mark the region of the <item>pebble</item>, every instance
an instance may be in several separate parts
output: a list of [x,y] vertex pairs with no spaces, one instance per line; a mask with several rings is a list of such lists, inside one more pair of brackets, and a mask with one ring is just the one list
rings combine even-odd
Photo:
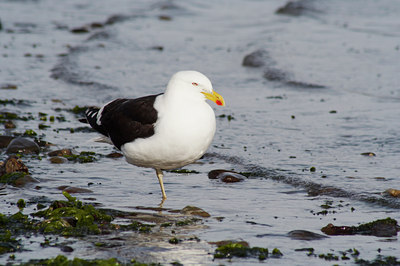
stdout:
[[0,165],[0,176],[1,176],[5,174],[16,172],[23,172],[27,173],[29,172],[27,167],[26,167],[22,161],[22,160],[15,156],[10,156],[5,162],[1,162]]
[[0,87],[0,89],[9,90],[14,90],[18,88],[18,86],[14,84],[1,84]]
[[314,11],[313,9],[307,6],[305,1],[290,1],[284,6],[279,8],[276,12],[276,14],[294,16],[299,16],[303,15],[307,12],[310,11]]
[[7,120],[4,124],[4,127],[7,129],[12,129],[16,128],[16,126],[14,122],[10,120],[8,122]]
[[0,148],[6,148],[14,137],[10,136],[0,136]]
[[15,180],[14,185],[17,187],[23,187],[28,184],[31,183],[39,183],[39,180],[29,175],[25,175],[25,176],[19,178]]
[[64,247],[64,245],[60,247],[60,249],[61,251],[69,253],[74,251],[75,250],[71,247],[66,245]]
[[123,154],[122,154],[118,152],[113,152],[109,154],[105,157],[110,158],[119,158],[123,157]]
[[215,170],[213,170],[208,173],[209,180],[210,179],[218,179],[223,182],[227,183],[231,183],[240,182],[246,179],[246,177],[236,172],[227,170],[219,169]]
[[54,156],[54,157],[49,158],[49,161],[53,164],[62,164],[68,162],[68,160],[66,158],[58,156]]
[[400,190],[389,188],[391,189],[387,189],[385,192],[385,193],[390,195],[391,196],[396,197],[400,197]]
[[28,154],[35,153],[39,153],[40,149],[38,145],[34,142],[28,139],[20,137],[19,137],[12,140],[7,147],[6,152],[7,154],[14,153],[19,153]]
[[363,152],[365,153],[361,153],[361,155],[370,157],[374,157],[377,155],[375,153],[371,152]]
[[253,68],[261,67],[265,65],[266,57],[268,57],[268,55],[267,51],[263,50],[257,50],[245,56],[243,60],[242,65],[248,67],[255,67]]
[[93,191],[88,189],[75,187],[67,186],[59,186],[57,189],[67,192],[71,194],[78,193],[93,193]]
[[73,155],[73,153],[71,149],[62,149],[58,150],[52,151],[48,153],[48,156],[52,157],[56,156]]
[[200,208],[193,206],[186,206],[180,211],[182,214],[189,215],[199,216],[202,217],[207,218],[211,216],[209,213]]
[[317,233],[316,233],[304,230],[293,230],[288,233],[288,236],[293,239],[298,240],[307,240],[307,241],[324,239],[328,237]]

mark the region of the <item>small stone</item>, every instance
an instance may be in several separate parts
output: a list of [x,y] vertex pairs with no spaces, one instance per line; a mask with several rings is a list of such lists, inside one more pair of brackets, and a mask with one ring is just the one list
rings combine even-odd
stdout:
[[74,249],[72,247],[68,246],[61,246],[60,249],[61,251],[69,253],[74,251]]
[[164,49],[164,47],[162,46],[154,46],[149,48],[152,50],[154,50],[163,51]]
[[123,157],[123,154],[122,154],[118,152],[113,152],[109,154],[105,157],[110,158],[119,158]]
[[4,127],[7,129],[11,129],[16,128],[16,126],[13,121],[9,120],[10,121],[6,121],[4,124]]
[[387,194],[394,197],[400,197],[400,190],[389,188],[391,189],[388,189],[384,192]]
[[172,17],[165,15],[160,15],[159,18],[159,20],[167,21],[171,21],[172,19]]
[[10,173],[19,172],[27,173],[29,172],[27,167],[24,164],[21,159],[15,156],[10,156],[6,161],[1,164],[0,171],[0,176]]
[[327,236],[304,230],[293,230],[288,233],[288,236],[293,239],[298,240],[307,240],[307,241],[324,239],[328,237]]
[[6,152],[7,154],[14,153],[21,153],[25,154],[38,153],[40,152],[40,147],[34,142],[28,139],[20,137],[19,137],[12,140],[7,147]]
[[71,33],[80,34],[88,33],[89,32],[89,28],[85,26],[81,27],[79,27],[71,29],[70,31]]
[[57,156],[55,156],[50,158],[49,157],[49,161],[53,164],[61,164],[66,163],[69,161],[66,158]]
[[62,192],[66,192],[70,194],[79,193],[93,193],[93,191],[88,189],[75,187],[67,186],[59,186],[58,189],[64,191]]
[[13,84],[1,84],[0,87],[0,89],[9,90],[16,90],[18,88],[17,85]]
[[202,209],[194,206],[187,206],[180,211],[183,214],[187,215],[191,215],[198,216],[206,218],[210,217],[211,215]]
[[245,241],[226,240],[222,240],[223,241],[212,242],[208,242],[210,243],[208,244],[215,245],[218,247],[225,246],[231,244],[238,244],[244,247],[250,247],[249,243]]
[[375,157],[376,155],[376,154],[372,152],[364,152],[366,153],[362,153],[360,154],[364,156]]
[[6,148],[8,146],[12,139],[13,141],[14,137],[10,136],[0,136],[0,148]]
[[219,169],[215,170],[213,170],[208,173],[209,180],[210,179],[218,179],[226,183],[231,183],[240,182],[246,179],[246,177],[236,172],[227,170]]
[[288,1],[285,6],[279,8],[276,12],[276,14],[294,16],[299,16],[303,15],[308,12],[312,11],[316,11],[315,10],[307,5],[307,1]]
[[95,23],[91,23],[90,26],[92,29],[97,28],[103,28],[104,26],[104,24],[99,22],[93,22]]
[[61,150],[56,150],[48,153],[48,156],[52,157],[55,156],[73,155],[72,150],[70,149],[59,149]]
[[248,67],[252,67],[256,68],[264,66],[266,61],[266,58],[269,58],[268,52],[264,50],[258,50],[256,51],[251,53],[245,56],[243,60],[242,65]]
[[14,185],[14,186],[19,187],[23,187],[28,184],[31,183],[39,183],[39,180],[36,179],[29,175],[25,175],[15,180]]

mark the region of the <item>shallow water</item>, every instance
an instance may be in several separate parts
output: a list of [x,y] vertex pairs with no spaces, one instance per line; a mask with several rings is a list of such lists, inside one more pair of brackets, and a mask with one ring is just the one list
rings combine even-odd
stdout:
[[[388,217],[399,220],[400,200],[380,194],[388,188],[399,189],[400,115],[399,59],[400,55],[399,6],[395,0],[379,1],[300,1],[304,8],[298,16],[274,14],[276,10],[286,4],[281,1],[220,1],[216,3],[155,1],[69,1],[62,4],[41,0],[37,1],[1,1],[0,8],[1,32],[0,84],[16,84],[17,90],[0,90],[0,99],[24,99],[28,104],[0,107],[24,115],[30,113],[37,118],[39,112],[65,117],[65,122],[46,123],[52,127],[45,130],[37,130],[38,121],[18,121],[16,130],[0,132],[7,134],[33,128],[45,140],[55,144],[57,148],[73,148],[79,151],[92,151],[105,155],[113,151],[112,147],[90,141],[97,134],[81,132],[70,134],[69,129],[83,126],[75,115],[61,110],[85,105],[100,105],[116,97],[133,97],[161,92],[173,72],[184,69],[196,69],[210,77],[216,91],[223,95],[228,105],[224,108],[214,107],[216,115],[231,115],[234,119],[218,118],[216,136],[208,154],[198,163],[184,167],[201,173],[189,174],[166,173],[165,184],[168,197],[164,208],[179,209],[194,204],[213,215],[204,221],[205,227],[191,231],[201,239],[200,243],[188,243],[160,248],[150,244],[148,249],[140,248],[127,241],[125,249],[100,251],[82,241],[70,256],[131,258],[130,252],[143,259],[165,263],[177,260],[184,264],[218,264],[209,253],[215,249],[206,242],[229,239],[246,240],[253,246],[279,248],[285,256],[268,262],[275,264],[333,264],[294,249],[313,246],[316,254],[332,252],[338,255],[340,251],[357,247],[363,259],[374,259],[379,247],[382,255],[398,255],[400,248],[397,237],[381,238],[370,236],[338,236],[316,241],[294,240],[286,235],[291,230],[306,230],[321,234],[320,228],[330,223],[337,225],[354,225]],[[154,171],[130,166],[122,159],[102,158],[95,163],[53,165],[45,158],[41,160],[25,158],[26,162],[33,176],[41,181],[39,191],[29,187],[21,189],[7,187],[2,190],[1,209],[14,213],[17,207],[9,205],[21,198],[45,196],[53,200],[63,198],[57,186],[68,185],[87,188],[90,182],[93,194],[77,194],[80,199],[118,210],[135,210],[136,206],[155,207],[160,201],[160,191]],[[243,183],[227,184],[208,179],[207,172],[215,169],[229,169],[252,172],[257,174]],[[245,56],[257,50],[266,50],[265,65],[257,68],[244,67],[241,62]],[[48,257],[62,251],[31,246],[37,257]],[[317,215],[325,201],[332,201],[335,213]],[[258,260],[234,260],[232,264],[259,264]],[[70,30],[87,26],[88,33],[74,34]],[[27,260],[33,253],[16,254],[17,260]],[[263,78],[272,72],[281,74],[275,80]],[[101,28],[88,27],[93,22],[103,23]],[[374,157],[360,155],[366,152],[376,153]],[[3,255],[1,264],[9,257]],[[351,260],[337,263],[351,264]]]

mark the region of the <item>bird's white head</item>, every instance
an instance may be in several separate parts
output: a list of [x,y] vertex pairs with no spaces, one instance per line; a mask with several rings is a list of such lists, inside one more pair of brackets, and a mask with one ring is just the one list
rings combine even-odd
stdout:
[[179,93],[202,95],[203,99],[208,99],[216,103],[217,105],[224,106],[225,104],[223,97],[219,94],[213,90],[212,84],[210,80],[203,74],[197,71],[181,71],[174,74],[168,84],[167,90],[172,90],[176,89],[182,91]]

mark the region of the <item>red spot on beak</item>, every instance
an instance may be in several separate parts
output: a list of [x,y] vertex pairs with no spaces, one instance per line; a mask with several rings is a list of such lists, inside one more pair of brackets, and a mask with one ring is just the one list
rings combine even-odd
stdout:
[[219,100],[217,100],[216,103],[218,105],[222,105],[222,102]]

